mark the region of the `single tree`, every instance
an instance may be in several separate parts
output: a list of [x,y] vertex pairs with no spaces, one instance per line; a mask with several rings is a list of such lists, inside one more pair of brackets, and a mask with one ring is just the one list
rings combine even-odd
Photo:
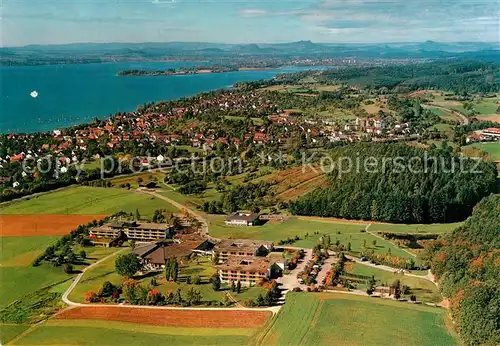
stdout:
[[73,265],[69,263],[65,263],[63,266],[63,269],[65,273],[70,274],[73,272]]
[[221,286],[221,282],[219,276],[220,275],[214,274],[211,280],[212,286],[212,287],[214,290],[215,291],[219,291]]
[[135,254],[129,253],[130,254],[119,255],[115,261],[116,272],[120,275],[124,277],[131,277],[141,268],[141,264],[139,260]]
[[212,264],[216,265],[219,264],[219,260],[220,256],[218,252],[215,252],[212,258]]
[[237,293],[241,293],[241,283],[238,279],[236,287],[236,291]]

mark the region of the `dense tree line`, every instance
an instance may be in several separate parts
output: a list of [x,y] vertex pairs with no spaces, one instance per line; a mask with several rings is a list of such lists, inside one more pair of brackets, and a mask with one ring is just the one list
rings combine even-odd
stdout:
[[273,184],[269,182],[261,181],[257,183],[249,183],[245,185],[239,185],[224,193],[221,199],[223,208],[226,212],[234,212],[240,209],[246,209],[254,211],[258,211],[257,208],[266,204],[264,200],[269,195],[269,189]]
[[[337,217],[381,221],[397,223],[416,223],[449,222],[461,220],[471,214],[473,206],[482,198],[495,190],[497,170],[493,164],[457,156],[452,153],[449,147],[445,149],[435,149],[427,151],[398,143],[359,143],[339,148],[330,152],[334,166],[329,174],[329,187],[317,189],[290,204],[289,209],[293,214]],[[352,163],[351,170],[346,162],[349,158]]]
[[378,89],[383,88],[399,92],[427,89],[435,89],[451,91],[459,94],[481,92],[496,92],[500,90],[500,67],[495,64],[476,61],[441,61],[429,63],[365,67],[357,67],[324,71],[320,76],[320,80],[331,82],[346,83],[369,89]]
[[491,195],[480,202],[474,209],[472,216],[466,221],[464,225],[454,230],[451,234],[445,235],[428,245],[421,255],[421,259],[431,266],[433,272],[439,279],[440,286],[443,294],[451,300],[451,308],[456,325],[465,345],[500,345],[500,287],[499,283],[500,271],[500,195]]

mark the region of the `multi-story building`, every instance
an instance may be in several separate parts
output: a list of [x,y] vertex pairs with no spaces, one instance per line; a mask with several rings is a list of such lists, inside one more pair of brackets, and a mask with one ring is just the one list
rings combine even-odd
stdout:
[[116,239],[123,233],[126,237],[128,239],[139,241],[152,241],[165,239],[173,229],[172,225],[155,223],[140,223],[133,221],[119,221],[91,229],[90,232],[90,237],[96,239],[102,238],[111,239]]
[[167,238],[168,234],[173,231],[173,226],[168,224],[138,222],[132,221],[119,222],[111,223],[109,226],[114,229],[121,230],[126,234],[129,239],[140,241],[151,241],[163,239]]
[[262,280],[268,280],[280,275],[283,270],[283,266],[265,257],[257,257],[243,258],[231,257],[223,263],[216,266],[221,282],[225,283],[238,282],[238,281],[243,285],[253,285]]
[[220,262],[224,262],[231,257],[245,258],[256,256],[267,256],[268,253],[272,251],[274,244],[271,242],[256,241],[245,239],[222,239],[215,247],[214,252],[218,253]]

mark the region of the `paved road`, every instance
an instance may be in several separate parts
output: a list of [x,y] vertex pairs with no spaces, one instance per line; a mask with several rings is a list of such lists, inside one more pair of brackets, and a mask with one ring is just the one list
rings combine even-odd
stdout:
[[257,308],[247,308],[243,306],[221,308],[209,307],[179,307],[157,306],[130,305],[126,304],[120,304],[116,305],[108,304],[99,304],[77,303],[70,300],[69,295],[76,286],[83,276],[85,272],[123,251],[128,250],[125,248],[107,256],[84,268],[81,273],[76,276],[73,282],[63,294],[62,299],[70,308],[77,307],[81,307],[85,308],[94,306],[118,308],[126,308],[149,309],[183,310],[219,310],[224,311],[228,310],[255,311],[267,311],[276,314],[280,310],[281,306],[277,306]]
[[338,260],[339,259],[335,256],[330,255],[327,259],[326,259],[324,263],[321,267],[321,269],[317,276],[317,284],[320,285],[322,284],[324,278],[325,280],[326,276],[326,275],[328,271],[331,271],[332,264],[337,262]]
[[[312,249],[303,249],[305,252],[304,258],[298,263],[296,268],[289,273],[290,274],[285,275],[277,281],[282,284],[282,288],[286,291],[282,292],[285,294],[289,291],[296,287],[300,287],[303,291],[307,289],[307,285],[301,284],[298,283],[297,276],[301,271],[303,271],[307,264],[312,258]],[[300,248],[292,248],[295,249],[302,249]],[[286,247],[289,248],[291,247]]]
[[114,256],[121,252],[125,251],[127,249],[125,248],[114,252],[114,253],[102,258],[94,263],[82,269],[80,274],[78,274],[75,278],[73,282],[64,293],[62,297],[62,299],[67,305],[72,306],[77,306],[86,305],[88,304],[83,304],[77,303],[70,301],[68,297],[69,295],[82,277],[86,271],[101,263]]

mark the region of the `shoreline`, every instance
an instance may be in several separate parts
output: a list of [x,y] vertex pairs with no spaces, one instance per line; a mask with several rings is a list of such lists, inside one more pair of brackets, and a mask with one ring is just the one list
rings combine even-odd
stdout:
[[284,65],[280,66],[272,67],[248,67],[228,68],[218,69],[204,68],[204,67],[191,70],[180,70],[172,71],[168,70],[164,71],[134,70],[127,70],[119,71],[116,75],[121,77],[134,76],[138,77],[145,76],[174,76],[191,75],[210,74],[227,73],[234,72],[257,71],[265,71],[278,69],[284,67]]

